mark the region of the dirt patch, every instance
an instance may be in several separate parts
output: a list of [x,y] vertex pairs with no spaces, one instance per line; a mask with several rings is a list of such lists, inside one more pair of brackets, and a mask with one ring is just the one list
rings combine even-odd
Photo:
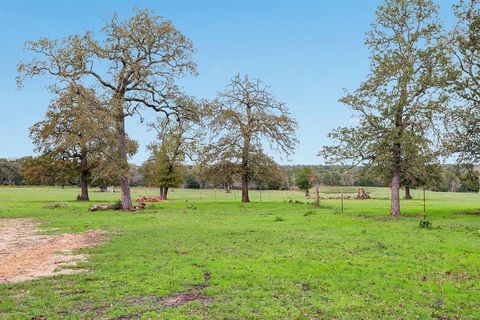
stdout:
[[38,223],[32,220],[26,219],[0,219],[0,283],[15,282],[33,279],[43,276],[50,276],[60,274],[71,274],[85,271],[87,270],[73,269],[77,263],[86,259],[86,255],[74,253],[73,250],[96,245],[103,237],[100,231],[94,230],[76,234],[44,235],[39,234]]
[[[176,294],[164,297],[158,297],[153,295],[149,295],[137,297],[132,297],[124,301],[126,305],[130,305],[145,306],[145,310],[133,314],[123,315],[112,319],[114,320],[119,320],[138,319],[142,317],[142,315],[148,312],[159,312],[167,308],[178,307],[190,302],[197,302],[203,304],[207,304],[212,302],[213,298],[205,295],[200,291],[210,286],[211,275],[209,271],[203,269],[203,275],[204,279],[203,283],[193,286],[189,292],[177,293]],[[195,267],[203,268],[203,266],[194,264]]]
[[149,296],[130,298],[125,302],[130,305],[145,306],[145,310],[136,313],[125,315],[120,316],[112,319],[115,320],[121,320],[138,319],[142,317],[142,315],[148,312],[160,312],[165,309],[168,308],[178,307],[190,302],[197,302],[203,304],[207,304],[213,301],[213,298],[206,296],[200,292],[190,292],[186,293],[178,293],[171,296],[163,297]]
[[205,296],[200,293],[187,293],[185,294],[178,294],[174,296],[169,297],[164,300],[163,303],[165,307],[173,307],[180,306],[184,304],[189,302],[196,301],[203,303],[211,302],[211,298],[209,298]]

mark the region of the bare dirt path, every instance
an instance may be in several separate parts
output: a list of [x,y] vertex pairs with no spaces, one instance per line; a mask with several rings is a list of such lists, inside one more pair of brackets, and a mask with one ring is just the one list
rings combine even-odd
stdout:
[[78,262],[83,260],[87,257],[83,254],[72,253],[72,251],[79,248],[94,246],[103,238],[101,231],[95,230],[75,234],[43,235],[39,234],[38,223],[33,220],[27,219],[0,219],[0,283],[15,282],[37,278],[43,276],[50,276],[58,274],[70,274],[84,271],[86,270],[72,269]]

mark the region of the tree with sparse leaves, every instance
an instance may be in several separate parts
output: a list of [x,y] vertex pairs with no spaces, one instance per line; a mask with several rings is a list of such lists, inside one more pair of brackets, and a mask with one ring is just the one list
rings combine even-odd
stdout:
[[294,149],[297,143],[295,132],[298,124],[290,115],[287,107],[284,103],[277,101],[269,89],[259,80],[252,80],[245,76],[237,75],[233,77],[228,85],[211,104],[211,117],[208,124],[210,129],[211,140],[204,150],[203,156],[212,164],[227,161],[237,165],[242,187],[242,202],[249,202],[249,184],[254,174],[254,167],[258,170],[265,164],[264,160],[269,159],[269,163],[271,159],[263,150],[266,141],[270,150],[289,155]]
[[93,83],[109,100],[108,106],[111,114],[114,118],[116,135],[118,142],[117,155],[118,171],[122,192],[122,208],[126,210],[133,208],[130,191],[127,140],[125,125],[125,117],[140,113],[143,107],[168,115],[174,113],[179,114],[183,112],[181,104],[175,103],[183,94],[175,83],[176,79],[195,72],[196,67],[190,58],[193,51],[192,43],[167,20],[154,14],[148,10],[137,10],[134,16],[125,21],[121,21],[115,16],[102,28],[103,35],[97,40],[91,31],[80,35],[71,35],[59,41],[44,38],[37,41],[26,42],[26,47],[33,56],[28,60],[18,65],[18,84],[21,86],[25,79],[44,74],[50,75],[57,80],[56,86],[73,83],[78,84]]
[[329,137],[336,141],[336,145],[325,147],[321,153],[328,162],[349,162],[354,165],[360,164],[372,167],[378,166],[383,170],[387,170],[391,183],[391,207],[390,212],[393,217],[401,214],[399,190],[401,185],[402,174],[410,165],[405,159],[406,150],[413,144],[428,144],[436,132],[435,129],[444,111],[445,98],[438,90],[445,85],[444,68],[448,61],[444,44],[440,39],[441,27],[437,19],[437,6],[430,0],[385,0],[376,10],[376,20],[368,34],[366,41],[371,53],[371,72],[367,80],[362,83],[359,88],[352,93],[347,93],[340,101],[352,108],[358,119],[358,126],[339,128],[330,133]]

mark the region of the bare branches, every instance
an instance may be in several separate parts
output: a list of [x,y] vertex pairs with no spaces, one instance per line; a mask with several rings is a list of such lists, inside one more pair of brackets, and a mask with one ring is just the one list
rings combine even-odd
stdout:
[[270,149],[279,153],[288,155],[292,153],[297,143],[295,135],[297,124],[291,117],[285,104],[277,101],[269,89],[259,80],[250,80],[247,76],[243,77],[237,74],[231,80],[227,86],[210,105],[210,113],[209,126],[212,141],[205,147],[204,156],[215,164],[227,162],[238,165],[242,179],[242,201],[248,202],[248,187],[249,179],[255,176],[254,172],[266,169],[273,160],[264,153],[264,146],[268,145]]

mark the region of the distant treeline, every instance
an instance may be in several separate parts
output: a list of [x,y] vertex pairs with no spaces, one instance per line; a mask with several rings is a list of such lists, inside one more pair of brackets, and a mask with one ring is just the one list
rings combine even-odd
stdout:
[[[274,175],[266,181],[254,181],[250,187],[260,189],[297,189],[296,178],[303,169],[308,168],[315,174],[320,184],[331,186],[364,186],[385,187],[389,186],[387,179],[371,174],[362,167],[356,167],[313,165],[293,165],[289,166],[280,166],[280,174]],[[70,167],[66,167],[70,162],[55,161],[47,164],[39,162],[37,157],[28,156],[16,159],[10,159],[0,158],[0,185],[32,185],[55,186],[75,186],[79,184],[79,176],[77,171]],[[438,178],[432,185],[426,186],[427,189],[435,191],[464,192],[479,192],[479,178],[466,167],[458,165],[447,164],[442,166],[441,172]],[[203,170],[194,164],[183,167],[180,185],[186,188],[240,188],[240,181],[234,178],[230,185],[226,186],[215,177],[210,175],[207,170]],[[143,173],[143,165],[130,164],[131,172],[131,186],[152,186]],[[108,186],[117,184],[114,178],[110,179],[92,177],[92,186],[104,189]]]

